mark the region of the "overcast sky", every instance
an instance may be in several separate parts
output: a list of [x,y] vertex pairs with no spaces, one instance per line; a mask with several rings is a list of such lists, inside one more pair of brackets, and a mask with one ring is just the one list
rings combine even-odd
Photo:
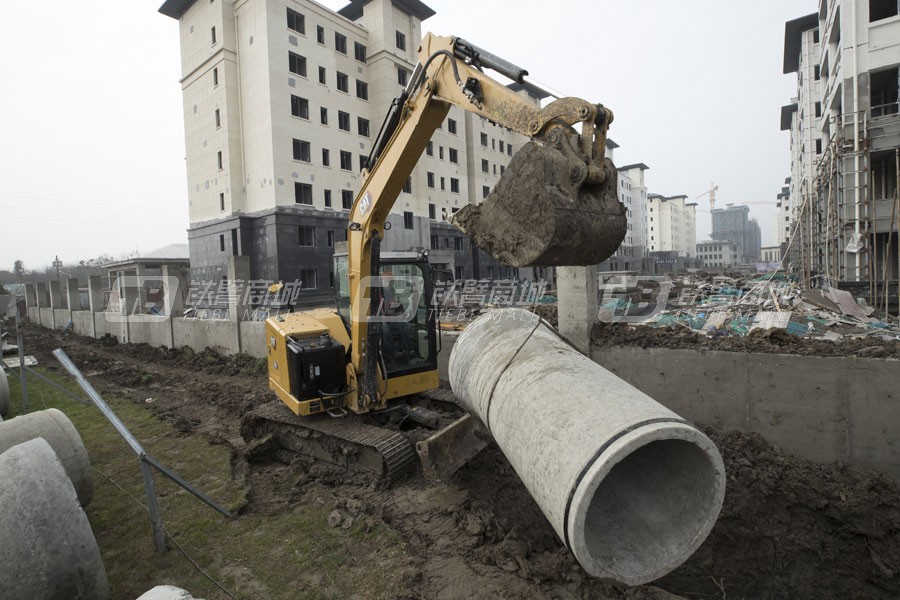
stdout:
[[[151,249],[187,240],[187,201],[177,22],[156,12],[162,0],[100,0],[81,2],[0,2],[0,75],[4,90],[0,97],[0,269],[11,269],[14,259],[24,259],[27,268],[41,268],[57,255],[66,261]],[[779,130],[779,108],[796,93],[794,76],[781,74],[784,22],[817,10],[814,0],[762,0],[748,4],[714,0],[548,1],[542,0],[493,1],[425,0],[438,13],[423,24],[423,31],[460,36],[529,70],[533,78],[561,92],[610,106],[616,116],[609,135],[621,146],[615,153],[617,165],[646,162],[649,191],[666,195],[685,194],[692,198],[719,184],[718,203],[774,200],[789,172],[788,134]],[[764,245],[774,244],[774,204],[751,206],[751,214],[760,220]],[[710,214],[698,211],[698,242],[708,237]],[[347,2],[324,0],[323,4],[337,10]],[[709,209],[703,198],[698,208]]]

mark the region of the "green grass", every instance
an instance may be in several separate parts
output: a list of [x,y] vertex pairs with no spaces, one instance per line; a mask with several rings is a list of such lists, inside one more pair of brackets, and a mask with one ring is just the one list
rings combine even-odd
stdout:
[[[327,517],[333,507],[327,502],[302,504],[276,515],[249,514],[226,519],[157,472],[155,478],[164,526],[202,568],[240,599],[390,598],[402,591],[414,574],[400,537],[382,524],[367,528],[358,522],[346,530],[327,526]],[[134,599],[155,585],[167,584],[185,588],[197,597],[215,600],[228,597],[199,572],[175,547],[161,555],[154,550],[148,514],[134,499],[146,503],[138,458],[96,408],[82,405],[34,377],[28,377],[30,409],[58,408],[69,416],[82,437],[95,470],[93,500],[86,510],[103,556],[113,598]],[[246,492],[231,477],[231,451],[226,445],[211,445],[199,436],[180,433],[136,403],[104,394],[104,398],[150,454],[224,507],[234,511],[246,503]],[[9,378],[12,406],[8,419],[21,412],[21,392],[17,376]],[[40,372],[79,395],[84,395],[73,381],[44,369]]]

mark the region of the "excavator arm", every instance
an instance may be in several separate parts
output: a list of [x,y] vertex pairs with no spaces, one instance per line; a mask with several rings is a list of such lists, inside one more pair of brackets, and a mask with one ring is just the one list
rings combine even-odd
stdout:
[[[473,238],[477,245],[502,262],[514,266],[537,265],[585,265],[599,263],[613,253],[625,235],[625,211],[616,194],[616,168],[604,157],[607,129],[613,117],[610,109],[575,98],[559,98],[541,109],[487,75],[482,69],[489,68],[522,83],[527,72],[458,38],[426,35],[419,49],[419,63],[402,95],[394,101],[363,173],[363,183],[351,209],[348,236],[348,266],[351,318],[350,408],[357,413],[383,406],[377,354],[382,324],[368,316],[377,314],[380,245],[391,209],[431,137],[453,104],[532,139],[518,152],[488,198],[480,205],[469,205],[454,215],[450,222]],[[572,127],[581,124],[580,133]]]

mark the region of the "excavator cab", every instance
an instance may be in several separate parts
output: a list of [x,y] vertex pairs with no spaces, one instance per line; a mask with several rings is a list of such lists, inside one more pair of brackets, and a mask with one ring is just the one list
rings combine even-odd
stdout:
[[[436,311],[432,305],[433,293],[432,271],[426,253],[406,252],[382,252],[379,261],[379,279],[373,278],[368,293],[378,295],[377,307],[373,315],[369,315],[370,322],[375,319],[381,324],[380,341],[380,359],[382,368],[387,374],[389,394],[393,389],[392,381],[399,377],[436,371],[438,346],[436,320]],[[351,326],[351,299],[348,273],[349,261],[347,252],[337,252],[334,257],[336,302],[340,316],[349,333]]]

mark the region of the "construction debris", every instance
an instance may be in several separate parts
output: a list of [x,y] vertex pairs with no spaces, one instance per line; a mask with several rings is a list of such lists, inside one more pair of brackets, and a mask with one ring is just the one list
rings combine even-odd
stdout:
[[[812,340],[837,341],[859,339],[875,342],[900,340],[900,325],[895,317],[878,312],[861,298],[854,298],[850,292],[834,288],[802,290],[798,284],[782,275],[769,275],[761,278],[746,279],[719,277],[710,278],[691,276],[681,278],[676,284],[665,307],[657,311],[639,324],[652,327],[685,328],[709,338],[744,337],[756,330],[783,330],[791,335]],[[620,320],[637,306],[630,303],[619,303],[608,322]]]

